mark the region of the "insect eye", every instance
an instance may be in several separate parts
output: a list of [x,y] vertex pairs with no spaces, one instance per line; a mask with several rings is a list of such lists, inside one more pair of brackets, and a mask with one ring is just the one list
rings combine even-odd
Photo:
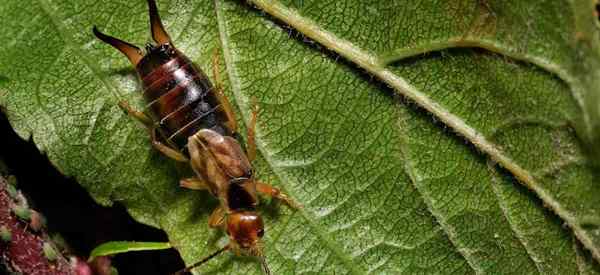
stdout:
[[264,236],[264,231],[263,229],[259,229],[257,232],[257,236],[261,238]]

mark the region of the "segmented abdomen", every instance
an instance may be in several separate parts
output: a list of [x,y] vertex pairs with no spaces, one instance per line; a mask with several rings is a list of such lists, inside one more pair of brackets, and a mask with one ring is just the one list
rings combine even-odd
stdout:
[[143,92],[147,104],[147,108],[153,119],[157,122],[164,137],[168,143],[173,143],[182,150],[187,145],[187,138],[201,129],[212,129],[224,135],[230,135],[224,123],[227,121],[227,117],[220,107],[219,99],[214,93],[213,86],[205,74],[194,66],[192,62],[176,50],[169,55],[170,60],[160,60],[160,57],[148,58],[136,67],[142,80]]

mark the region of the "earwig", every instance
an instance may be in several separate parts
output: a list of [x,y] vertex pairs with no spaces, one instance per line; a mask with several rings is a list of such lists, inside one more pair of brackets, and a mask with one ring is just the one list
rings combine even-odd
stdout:
[[144,52],[137,46],[100,32],[94,25],[93,33],[99,39],[115,48],[125,55],[135,68],[142,83],[144,100],[148,103],[144,112],[134,110],[127,102],[121,101],[118,105],[149,128],[153,147],[168,157],[181,162],[188,162],[195,173],[195,178],[181,179],[180,186],[187,188],[208,191],[219,200],[220,204],[209,217],[209,226],[213,228],[223,228],[229,237],[229,243],[224,247],[199,262],[180,271],[176,274],[186,272],[227,250],[239,255],[246,255],[258,257],[265,273],[270,274],[263,252],[261,239],[264,233],[263,220],[256,210],[259,194],[275,198],[292,207],[299,207],[296,203],[276,188],[255,179],[251,163],[255,157],[254,129],[256,121],[257,110],[253,111],[248,134],[247,150],[242,148],[231,105],[221,89],[220,81],[217,76],[219,71],[217,55],[213,56],[213,74],[217,78],[215,87],[205,74],[174,46],[160,19],[155,0],[147,0],[148,5],[152,38],[156,44],[148,44]]

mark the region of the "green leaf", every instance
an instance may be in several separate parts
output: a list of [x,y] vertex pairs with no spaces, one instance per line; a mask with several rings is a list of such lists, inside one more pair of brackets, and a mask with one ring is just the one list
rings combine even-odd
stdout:
[[107,242],[100,245],[93,249],[91,253],[88,261],[91,262],[95,257],[112,255],[129,252],[138,251],[159,250],[168,249],[172,247],[170,243],[166,242],[142,242],[120,241],[115,241],[111,242]]
[[[252,98],[256,98],[260,108],[257,131],[258,148],[262,156],[255,165],[259,179],[276,185],[305,206],[296,212],[269,203],[262,207],[266,222],[266,258],[274,274],[521,273],[597,273],[600,247],[598,174],[592,163],[597,146],[597,99],[598,39],[591,1],[375,1],[259,0],[251,1],[266,14],[238,0],[198,1],[159,1],[158,5],[166,27],[177,47],[210,74],[210,56],[214,48],[219,48],[226,91],[237,108],[241,126],[249,122]],[[6,109],[12,125],[23,138],[31,137],[65,175],[74,176],[101,204],[122,203],[137,220],[163,229],[188,265],[219,248],[227,240],[222,231],[208,229],[207,217],[218,202],[205,193],[177,188],[177,180],[188,173],[151,149],[145,129],[119,110],[116,103],[124,99],[142,108],[139,84],[126,58],[92,37],[91,25],[139,46],[149,40],[146,1],[81,1],[41,0],[25,6],[20,1],[8,0],[0,4],[0,18],[7,18],[0,33],[0,74],[7,80],[0,83],[0,102]],[[261,274],[258,261],[227,254],[196,271]],[[282,24],[289,24],[301,33],[295,33]]]

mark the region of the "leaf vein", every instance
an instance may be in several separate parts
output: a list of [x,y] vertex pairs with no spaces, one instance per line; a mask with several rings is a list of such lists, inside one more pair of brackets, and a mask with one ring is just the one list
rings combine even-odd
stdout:
[[[214,0],[217,17],[219,34],[223,48],[223,53],[225,57],[226,69],[228,72],[229,78],[232,84],[231,86],[237,103],[241,110],[245,110],[242,105],[244,101],[242,100],[240,80],[236,77],[233,67],[233,61],[230,53],[228,36],[226,32],[226,24],[223,18],[220,1],[218,0]],[[333,253],[341,262],[345,266],[349,269],[350,273],[355,274],[363,274],[364,272],[349,256],[345,254],[341,248],[328,237],[326,232],[317,224],[314,221],[314,217],[310,216],[304,208],[296,210],[307,222],[306,224],[317,234],[322,241]],[[291,180],[286,177],[284,172],[273,163],[277,162],[268,154],[264,154],[263,143],[256,141],[257,149],[262,152],[265,159],[273,169],[274,173],[281,179],[282,189],[294,197],[289,191],[286,182]],[[245,124],[249,127],[249,116],[243,116],[244,112],[241,112]]]
[[50,5],[50,0],[38,0],[43,12],[51,19],[51,21],[56,28],[64,43],[66,47],[70,48],[74,54],[78,56],[80,61],[87,67],[89,68],[93,76],[99,79],[104,86],[109,90],[114,97],[118,100],[121,98],[117,88],[110,83],[107,78],[102,75],[100,71],[88,57],[80,51],[80,49],[72,42],[74,35],[68,32],[66,26],[61,22],[66,21],[62,18],[58,18],[57,14],[52,11]]

